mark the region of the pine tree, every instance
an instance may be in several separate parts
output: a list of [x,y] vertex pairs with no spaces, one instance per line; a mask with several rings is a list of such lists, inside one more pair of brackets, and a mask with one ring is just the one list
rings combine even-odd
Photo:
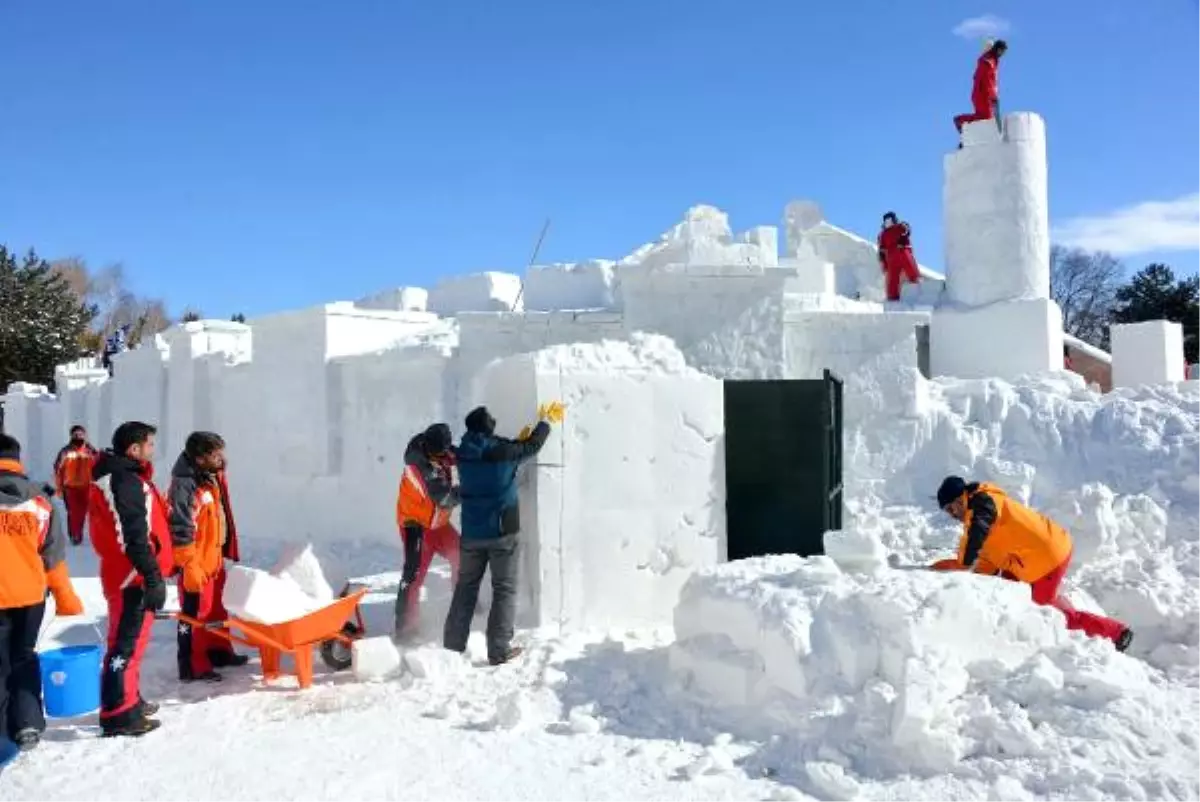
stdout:
[[236,313],[231,317],[231,321],[244,324],[246,321],[244,314],[240,313]]
[[1196,363],[1198,355],[1200,316],[1200,277],[1194,276],[1178,280],[1170,267],[1159,262],[1147,266],[1133,276],[1129,283],[1119,288],[1115,295],[1116,304],[1111,319],[1115,323],[1131,323],[1152,320],[1166,320],[1183,324],[1185,357],[1189,363]]
[[55,366],[78,358],[81,354],[80,342],[97,310],[79,300],[63,276],[53,271],[50,264],[38,257],[32,248],[20,262],[5,246],[0,245],[0,339],[0,388],[6,388],[11,382],[29,382],[53,387]]

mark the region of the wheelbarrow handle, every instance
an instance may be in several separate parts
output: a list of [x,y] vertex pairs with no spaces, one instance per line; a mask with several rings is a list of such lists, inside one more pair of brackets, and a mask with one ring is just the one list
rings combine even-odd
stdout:
[[201,622],[191,617],[184,614],[180,611],[167,611],[156,611],[154,615],[155,620],[165,621],[166,620],[174,620],[183,621],[194,626],[199,626],[207,630],[215,630],[224,628],[224,622],[220,621],[206,622]]

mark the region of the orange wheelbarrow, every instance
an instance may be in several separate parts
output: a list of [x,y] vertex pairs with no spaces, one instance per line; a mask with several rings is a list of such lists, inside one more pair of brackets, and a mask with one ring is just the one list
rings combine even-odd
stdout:
[[204,622],[179,612],[162,615],[205,629],[220,637],[258,650],[264,677],[268,681],[276,679],[282,674],[281,664],[283,655],[291,655],[300,688],[311,687],[313,672],[313,648],[318,646],[323,662],[337,672],[351,667],[351,648],[353,641],[365,635],[365,626],[359,605],[368,588],[353,588],[347,584],[337,600],[300,618],[276,624],[264,624],[233,616],[224,621]]

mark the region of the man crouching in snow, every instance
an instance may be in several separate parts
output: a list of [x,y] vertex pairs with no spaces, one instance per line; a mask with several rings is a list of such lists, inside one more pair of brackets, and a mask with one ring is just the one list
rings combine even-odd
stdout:
[[[190,434],[173,468],[169,494],[169,521],[175,561],[180,570],[179,589],[182,614],[206,623],[222,621],[229,617],[222,600],[226,574],[224,560],[239,560],[236,531],[225,474],[225,442],[217,433],[198,431]],[[233,651],[230,642],[181,621],[178,626],[177,657],[179,677],[184,682],[198,681],[215,682],[223,679],[213,668],[245,665],[249,659]]]
[[973,570],[977,573],[999,574],[1005,578],[1029,584],[1035,604],[1055,607],[1065,615],[1068,629],[1082,631],[1090,636],[1107,638],[1114,643],[1118,651],[1126,651],[1132,640],[1133,632],[1119,621],[1075,609],[1058,591],[1070,565],[1073,547],[1069,533],[1052,520],[1010,498],[996,486],[984,483],[968,483],[959,476],[947,476],[937,492],[938,505],[947,513],[964,524],[964,533],[960,542],[957,560],[941,560],[932,567],[938,570]]
[[52,503],[46,490],[28,479],[20,462],[20,443],[10,436],[0,433],[0,739],[6,734],[24,752],[36,747],[46,726],[42,703],[42,682],[36,645],[44,614],[47,588],[54,595],[57,615],[62,617],[82,614],[83,608],[70,582],[65,557],[67,533],[63,506]]
[[457,581],[459,562],[459,534],[449,523],[451,510],[459,503],[459,490],[453,486],[452,466],[454,461],[451,430],[445,423],[437,423],[411,438],[404,453],[405,468],[399,486],[396,513],[404,548],[404,567],[395,605],[394,641],[399,642],[415,638],[418,628],[420,591],[433,558],[438,553],[450,563],[453,583]]

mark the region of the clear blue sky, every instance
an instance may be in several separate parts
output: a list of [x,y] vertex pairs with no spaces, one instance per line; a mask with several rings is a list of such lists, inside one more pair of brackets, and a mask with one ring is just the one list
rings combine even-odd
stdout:
[[[991,15],[1007,22],[1010,51],[1001,69],[1001,101],[1007,109],[1037,110],[1048,120],[1050,143],[1052,221],[1081,242],[1113,241],[1157,252],[1123,255],[1133,269],[1156,257],[1190,272],[1198,268],[1193,207],[1199,175],[1197,0],[1031,0],[947,1],[656,0],[457,2],[398,0],[72,0],[9,0],[0,5],[5,51],[0,77],[0,241],[53,258],[77,254],[93,265],[124,261],[138,292],[164,296],[175,312],[190,303],[212,316],[290,309],[405,284],[431,286],[438,276],[489,269],[522,271],[544,217],[554,221],[539,262],[620,256],[677,221],[687,207],[705,201],[729,211],[735,229],[777,222],[789,198],[816,198],[832,222],[871,235],[883,210],[896,209],[912,222],[922,262],[941,265],[941,156],[956,143],[950,117],[968,109],[969,84],[981,40],[952,33],[965,19]],[[1150,201],[1169,205],[1136,208],[1110,225],[1112,213]]]

